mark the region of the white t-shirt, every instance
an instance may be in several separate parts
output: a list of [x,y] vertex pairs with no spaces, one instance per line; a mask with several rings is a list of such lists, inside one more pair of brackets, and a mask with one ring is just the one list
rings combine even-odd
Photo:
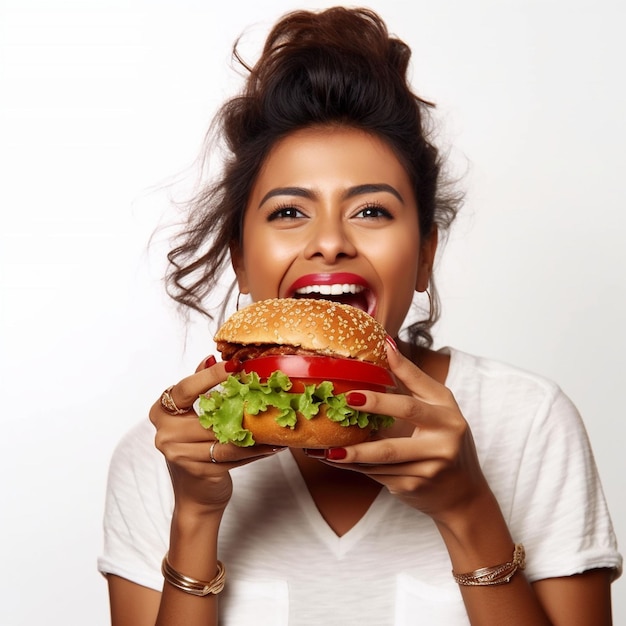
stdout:
[[[431,519],[400,502],[383,489],[363,518],[345,536],[337,537],[318,512],[289,450],[232,471],[235,492],[226,510],[220,530],[219,557],[227,567],[227,583],[219,601],[221,626],[417,625],[452,626],[469,624],[458,587],[452,578],[449,558],[442,540]],[[526,576],[532,581],[548,577],[565,576],[600,567],[614,568],[619,576],[622,562],[584,427],[574,406],[556,385],[535,375],[495,362],[450,349],[451,361],[446,385],[451,389],[472,430],[481,464],[514,538],[525,545],[527,556]],[[115,574],[156,590],[163,588],[159,565],[168,545],[173,498],[170,480],[162,455],[154,448],[154,429],[147,420],[135,427],[120,443],[111,464],[106,507],[104,551],[97,564],[101,572]]]

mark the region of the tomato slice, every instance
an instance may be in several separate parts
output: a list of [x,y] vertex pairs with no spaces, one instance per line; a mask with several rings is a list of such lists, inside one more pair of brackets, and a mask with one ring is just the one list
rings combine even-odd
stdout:
[[271,355],[243,361],[240,368],[247,373],[255,371],[262,380],[267,379],[274,371],[279,370],[286,374],[292,380],[294,392],[301,392],[306,384],[318,384],[324,381],[333,381],[335,393],[343,393],[355,389],[364,389],[383,392],[391,391],[397,386],[393,376],[389,370],[371,363],[344,358],[310,355]]

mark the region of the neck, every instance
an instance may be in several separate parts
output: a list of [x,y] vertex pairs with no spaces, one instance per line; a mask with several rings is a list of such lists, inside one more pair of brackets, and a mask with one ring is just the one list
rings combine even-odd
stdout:
[[416,346],[405,341],[398,341],[397,344],[400,351],[404,356],[410,360],[429,376],[441,384],[445,384],[448,373],[450,359],[449,355],[445,354],[420,346]]
[[315,504],[325,521],[338,536],[342,536],[352,528],[365,514],[379,493],[382,485],[363,474],[333,466],[319,460],[310,458],[300,449],[291,449],[292,454],[298,465],[309,492]]

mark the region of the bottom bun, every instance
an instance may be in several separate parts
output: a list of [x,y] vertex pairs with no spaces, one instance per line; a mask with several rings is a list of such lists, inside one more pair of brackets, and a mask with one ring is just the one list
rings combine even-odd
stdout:
[[256,443],[285,447],[306,448],[323,448],[348,446],[363,442],[370,438],[372,431],[371,425],[363,428],[357,425],[349,426],[342,426],[326,417],[325,405],[321,405],[319,413],[311,419],[306,419],[298,413],[295,428],[281,426],[274,421],[279,412],[277,408],[273,407],[257,415],[251,415],[244,412],[243,421],[243,427],[251,432]]

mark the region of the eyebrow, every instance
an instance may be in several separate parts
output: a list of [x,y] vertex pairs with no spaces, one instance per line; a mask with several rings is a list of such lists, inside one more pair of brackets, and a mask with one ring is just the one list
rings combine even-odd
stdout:
[[404,204],[404,200],[399,192],[391,185],[384,183],[372,183],[368,184],[364,184],[349,188],[344,195],[344,198],[351,198],[360,195],[371,193],[377,193],[386,192],[391,194],[397,198],[400,202]]
[[[389,193],[395,197],[404,204],[404,200],[399,192],[391,185],[384,183],[368,183],[351,187],[343,194],[342,198],[347,199],[366,194],[373,193]],[[268,200],[273,197],[286,195],[300,197],[308,199],[315,199],[316,193],[306,188],[298,187],[280,187],[271,190],[264,196],[259,204],[259,208]]]

